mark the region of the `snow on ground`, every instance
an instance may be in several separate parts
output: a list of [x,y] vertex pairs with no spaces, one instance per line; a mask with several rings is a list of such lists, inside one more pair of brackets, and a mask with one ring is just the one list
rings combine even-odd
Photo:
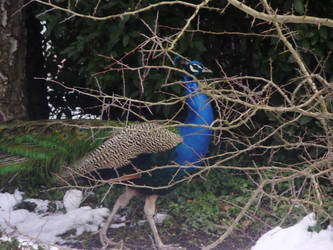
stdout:
[[[63,245],[60,247],[54,244],[66,244],[66,241],[59,236],[73,229],[76,229],[76,235],[80,235],[84,232],[97,232],[103,224],[105,218],[109,216],[109,209],[105,208],[98,208],[94,209],[88,206],[80,207],[83,197],[82,191],[73,189],[66,192],[62,201],[56,201],[56,211],[52,213],[48,211],[50,202],[48,200],[34,199],[23,199],[23,192],[16,190],[14,194],[4,193],[0,193],[0,232],[2,232],[2,237],[0,237],[0,241],[10,241],[13,236],[19,241],[22,249],[29,249],[33,248],[38,249],[38,244],[49,250],[59,250],[68,249]],[[32,212],[25,209],[17,209],[14,207],[24,201],[36,204],[36,206]],[[125,226],[126,216],[120,216],[116,214],[115,219],[121,223],[109,225],[112,228],[119,228]],[[168,216],[162,213],[158,213],[155,217],[155,221],[159,224]],[[146,220],[140,220],[137,225],[141,225],[147,222]]]
[[308,228],[316,224],[315,215],[312,213],[305,217],[299,222],[293,226],[283,229],[280,227],[276,227],[266,233],[259,238],[255,245],[251,250],[333,250],[333,226],[328,226],[327,230],[322,230],[318,233],[308,231]]
[[[16,190],[14,194],[4,193],[0,193],[0,230],[5,234],[0,240],[5,241],[14,236],[21,242],[26,242],[32,239],[39,243],[52,244],[56,243],[60,244],[65,242],[62,238],[58,236],[67,232],[72,229],[76,229],[76,235],[80,235],[84,232],[96,232],[102,224],[104,220],[109,214],[109,210],[106,208],[98,208],[94,209],[88,206],[80,207],[79,206],[82,200],[82,192],[78,190],[70,190],[66,192],[63,202],[57,202],[57,211],[53,213],[49,213],[48,210],[49,201],[37,199],[25,199],[24,201],[35,203],[37,205],[33,212],[31,212],[25,209],[14,209],[15,205],[16,205],[23,201],[23,192]],[[66,212],[58,210],[64,207]]]

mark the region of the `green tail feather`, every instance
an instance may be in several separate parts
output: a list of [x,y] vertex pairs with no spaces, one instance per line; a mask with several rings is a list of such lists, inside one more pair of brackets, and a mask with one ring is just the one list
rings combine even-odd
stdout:
[[122,125],[113,121],[78,120],[76,121],[36,121],[8,123],[0,125],[0,175],[3,175],[20,170],[37,170],[44,173],[51,172],[60,172],[63,166],[72,164],[76,160],[82,157],[88,152],[96,148],[108,137],[113,133],[113,129],[109,127],[120,127]]
[[[47,120],[43,121],[38,121],[16,122],[0,124],[0,186],[6,184],[16,172],[20,174],[16,180],[42,185],[54,185],[57,181],[54,172],[61,176],[66,172],[65,167],[73,167],[74,163],[98,147],[115,132],[114,127],[125,127],[125,124],[113,121],[87,120],[76,120],[68,121]],[[172,127],[169,130],[174,133],[179,134],[178,128]]]

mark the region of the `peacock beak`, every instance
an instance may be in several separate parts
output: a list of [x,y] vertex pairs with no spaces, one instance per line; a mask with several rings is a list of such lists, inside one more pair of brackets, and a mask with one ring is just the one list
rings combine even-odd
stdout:
[[202,73],[212,73],[212,71],[208,68],[204,67],[202,70]]

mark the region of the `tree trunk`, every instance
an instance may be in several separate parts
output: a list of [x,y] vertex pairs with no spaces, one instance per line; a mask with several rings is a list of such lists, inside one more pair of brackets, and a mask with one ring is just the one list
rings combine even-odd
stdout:
[[0,79],[0,122],[16,119],[27,119],[28,115],[26,106],[27,102],[25,95],[25,68],[26,46],[26,31],[24,19],[22,12],[18,10],[23,6],[23,0],[14,1],[0,0]]
[[34,13],[36,13],[36,3],[31,3],[23,8],[24,0],[12,1],[4,0],[0,0],[0,122],[14,120],[23,120],[28,119],[32,120],[39,119],[47,119],[49,115],[49,109],[46,97],[47,95],[45,82],[40,80],[36,80],[35,77],[45,77],[44,60],[42,52],[42,45],[43,37],[40,33],[42,27],[39,21],[35,18]]

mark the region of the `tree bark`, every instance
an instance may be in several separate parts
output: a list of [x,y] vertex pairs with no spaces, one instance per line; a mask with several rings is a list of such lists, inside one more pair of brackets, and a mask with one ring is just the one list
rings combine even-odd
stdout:
[[24,19],[21,9],[24,3],[23,0],[14,1],[0,0],[0,122],[16,119],[28,119],[27,106],[27,102],[25,92],[25,68],[26,46],[26,31]]

